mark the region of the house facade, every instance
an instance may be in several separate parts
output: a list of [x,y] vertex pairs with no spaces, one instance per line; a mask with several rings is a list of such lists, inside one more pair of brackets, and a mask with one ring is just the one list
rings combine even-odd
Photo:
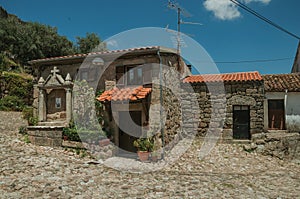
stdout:
[[[96,98],[103,104],[105,121],[102,125],[104,130],[109,132],[113,139],[114,144],[125,151],[134,152],[137,150],[133,146],[133,141],[140,137],[153,136],[158,140],[163,140],[161,145],[166,145],[173,140],[177,133],[180,132],[180,116],[178,97],[174,96],[180,88],[180,79],[190,73],[186,66],[179,56],[176,54],[176,50],[155,46],[153,47],[147,47],[105,52],[93,53],[50,58],[30,61],[30,63],[33,67],[37,84],[34,87],[34,102],[35,114],[39,120],[39,125],[45,126],[50,125],[63,126],[67,126],[71,118],[79,118],[74,113],[82,112],[82,110],[76,110],[83,102],[77,102],[84,98],[84,96],[80,99],[76,101],[76,93],[82,89],[76,87],[76,82],[85,81],[94,92],[104,90],[103,94]],[[164,133],[159,129],[163,125]],[[166,119],[162,122],[162,117]]]
[[197,95],[197,99],[199,106],[200,114],[196,116],[199,122],[198,129],[198,134],[202,136],[209,132],[210,133],[221,131],[219,135],[224,139],[228,140],[237,139],[251,139],[252,134],[261,133],[263,130],[263,116],[264,86],[262,76],[257,72],[244,72],[240,73],[220,74],[195,75],[185,78],[183,82],[183,88],[186,84],[190,84],[193,87],[194,91]]
[[[172,148],[176,142],[186,135],[194,134],[201,136],[218,133],[219,137],[226,140],[241,139],[251,139],[252,135],[264,131],[266,123],[266,111],[265,88],[264,80],[258,72],[243,72],[239,73],[192,75],[176,50],[155,46],[112,51],[49,58],[31,61],[36,81],[34,88],[34,102],[35,114],[38,118],[40,126],[50,126],[54,125],[60,127],[67,126],[72,118],[77,118],[78,113],[83,112],[89,122],[89,112],[83,110],[86,95],[89,91],[95,99],[95,92],[102,91],[96,98],[102,105],[101,112],[104,120],[100,122],[103,130],[111,135],[111,141],[122,150],[126,152],[136,152],[133,142],[140,137],[153,137],[161,146]],[[85,82],[91,89],[78,87],[77,82]],[[80,90],[83,95],[79,99],[75,97]]]
[[292,73],[289,74],[263,75],[265,92],[265,96],[264,121],[264,125],[266,130],[287,130],[291,132],[299,132],[300,130],[300,75],[299,73]]

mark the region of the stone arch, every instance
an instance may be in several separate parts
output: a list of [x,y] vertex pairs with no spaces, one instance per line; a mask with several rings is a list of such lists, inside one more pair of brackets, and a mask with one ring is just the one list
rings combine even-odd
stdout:
[[252,107],[250,106],[255,106],[256,104],[256,100],[252,97],[248,96],[244,96],[238,95],[239,96],[234,96],[228,100],[228,105],[246,105]]

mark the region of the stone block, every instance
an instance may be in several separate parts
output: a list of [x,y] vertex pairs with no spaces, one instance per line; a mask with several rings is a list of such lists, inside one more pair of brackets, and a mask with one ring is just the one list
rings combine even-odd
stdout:
[[222,138],[227,139],[233,139],[233,133],[232,129],[224,129],[222,133]]

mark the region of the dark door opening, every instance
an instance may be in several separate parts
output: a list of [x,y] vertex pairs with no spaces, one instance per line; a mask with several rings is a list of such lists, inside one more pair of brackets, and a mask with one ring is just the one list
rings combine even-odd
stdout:
[[233,138],[236,139],[249,139],[251,138],[250,133],[250,113],[249,106],[234,106],[233,109]]
[[123,150],[123,152],[131,152],[136,153],[137,151],[133,144],[134,141],[141,136],[142,132],[141,123],[142,125],[141,118],[141,111],[120,111],[119,114],[119,148]]
[[282,99],[278,100],[268,100],[268,120],[269,126],[268,124],[269,129],[280,130],[284,130],[285,128],[285,122],[284,105],[284,100]]

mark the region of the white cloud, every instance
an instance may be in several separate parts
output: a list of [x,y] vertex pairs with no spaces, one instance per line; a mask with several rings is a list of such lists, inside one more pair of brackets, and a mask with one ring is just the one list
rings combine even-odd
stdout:
[[[224,20],[231,20],[237,18],[239,18],[241,15],[240,10],[239,12],[238,6],[233,3],[229,0],[205,0],[203,4],[205,8],[209,11],[213,12],[214,16],[219,19]],[[259,2],[267,5],[268,4],[272,1],[270,0],[242,0],[243,3],[248,4],[254,2]]]

